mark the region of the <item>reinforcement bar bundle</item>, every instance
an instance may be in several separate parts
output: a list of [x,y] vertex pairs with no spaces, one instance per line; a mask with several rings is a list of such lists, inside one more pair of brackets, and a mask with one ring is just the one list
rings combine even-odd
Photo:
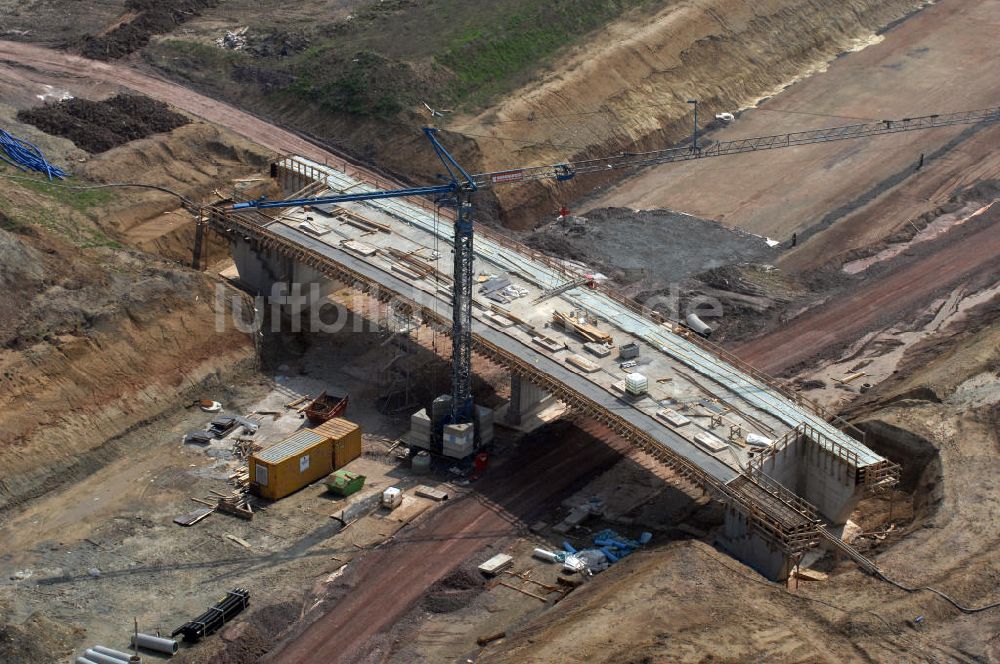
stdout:
[[23,171],[32,170],[45,173],[51,181],[53,178],[64,179],[67,175],[62,169],[49,163],[39,148],[31,143],[12,135],[4,130],[0,129],[0,160],[5,162]]

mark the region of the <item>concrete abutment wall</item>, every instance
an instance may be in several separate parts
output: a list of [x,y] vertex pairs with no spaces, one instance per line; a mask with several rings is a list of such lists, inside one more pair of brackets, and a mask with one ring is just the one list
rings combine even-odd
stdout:
[[864,486],[858,482],[857,469],[842,458],[830,452],[809,436],[803,434],[763,463],[762,471],[787,489],[798,495],[815,507],[819,514],[835,526],[843,526],[864,494]]

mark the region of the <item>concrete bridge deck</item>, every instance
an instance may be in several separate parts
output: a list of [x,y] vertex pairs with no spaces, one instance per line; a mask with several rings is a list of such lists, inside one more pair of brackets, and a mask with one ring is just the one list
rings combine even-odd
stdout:
[[[483,230],[475,239],[475,270],[484,284],[491,276],[511,280],[512,290],[490,294],[477,287],[474,304],[474,350],[504,365],[561,400],[603,422],[694,481],[736,503],[743,512],[757,513],[783,539],[811,540],[816,513],[790,489],[774,482],[747,482],[751,448],[744,439],[749,432],[788,446],[789,436],[805,428],[817,432],[812,443],[852,473],[851,486],[871,484],[889,475],[894,465],[828,421],[829,415],[731,356],[653,313],[603,290],[577,286],[545,298],[543,293],[580,279],[583,270],[538,254],[496,233]],[[425,202],[387,199],[320,209],[291,208],[269,215],[254,210],[235,212],[215,208],[210,216],[212,227],[237,241],[244,239],[271,264],[269,279],[306,282],[329,277],[402,302],[424,321],[449,329],[452,219]],[[364,191],[375,187],[336,169],[301,158],[287,158],[279,164],[280,175],[296,189],[308,186],[310,195]],[[613,341],[613,347],[635,342],[640,348],[637,366],[623,369],[615,351],[603,358],[584,348],[585,339],[551,322],[554,312],[581,312]],[[649,393],[641,398],[627,396],[621,386],[628,372],[642,372],[649,380]],[[237,259],[242,278],[264,290],[261,279],[243,275],[255,269]],[[295,262],[283,269],[273,267],[277,255]]]

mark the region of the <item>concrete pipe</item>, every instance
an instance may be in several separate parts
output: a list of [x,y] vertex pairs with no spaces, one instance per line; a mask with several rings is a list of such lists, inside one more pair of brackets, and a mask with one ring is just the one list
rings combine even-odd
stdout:
[[711,336],[712,332],[712,328],[702,321],[697,315],[692,313],[687,315],[686,320],[686,325],[695,332],[701,336],[707,338]]
[[170,654],[175,654],[178,650],[179,646],[177,640],[141,633],[136,634],[138,635],[133,635],[132,640],[134,644],[138,647],[158,652]]
[[97,664],[123,664],[123,661],[115,657],[103,654],[92,649],[87,649],[84,654],[87,659],[91,660]]
[[78,656],[75,660],[75,664],[98,664],[93,661],[82,656]]
[[128,663],[134,663],[141,662],[141,659],[131,653],[127,653],[102,646],[98,645],[94,645],[93,650],[99,653],[118,659],[123,662]]
[[539,548],[535,548],[533,551],[533,556],[542,560],[549,562],[558,562],[559,558],[556,553],[551,551]]

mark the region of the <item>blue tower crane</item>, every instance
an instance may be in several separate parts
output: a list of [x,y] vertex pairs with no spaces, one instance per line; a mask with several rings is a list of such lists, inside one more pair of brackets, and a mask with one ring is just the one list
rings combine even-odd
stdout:
[[455,207],[454,241],[452,345],[452,394],[450,421],[455,424],[472,422],[473,413],[471,357],[472,345],[472,328],[473,250],[473,223],[470,196],[479,188],[474,180],[436,138],[437,128],[425,127],[424,132],[448,174],[448,182],[441,185],[277,201],[259,200],[233,204],[233,209],[291,207],[416,196],[433,196],[439,204]]
[[276,201],[260,200],[233,204],[233,209],[294,207],[415,196],[434,196],[438,203],[454,207],[456,211],[454,229],[452,390],[451,423],[458,424],[470,422],[474,413],[471,389],[473,230],[471,197],[477,190],[498,185],[546,180],[565,181],[581,174],[640,168],[648,166],[843,140],[866,138],[945,126],[981,124],[1000,122],[1000,106],[986,109],[863,123],[713,143],[709,145],[664,149],[638,153],[624,152],[610,157],[470,175],[436,139],[437,128],[425,127],[423,131],[448,173],[448,182],[440,185]]

